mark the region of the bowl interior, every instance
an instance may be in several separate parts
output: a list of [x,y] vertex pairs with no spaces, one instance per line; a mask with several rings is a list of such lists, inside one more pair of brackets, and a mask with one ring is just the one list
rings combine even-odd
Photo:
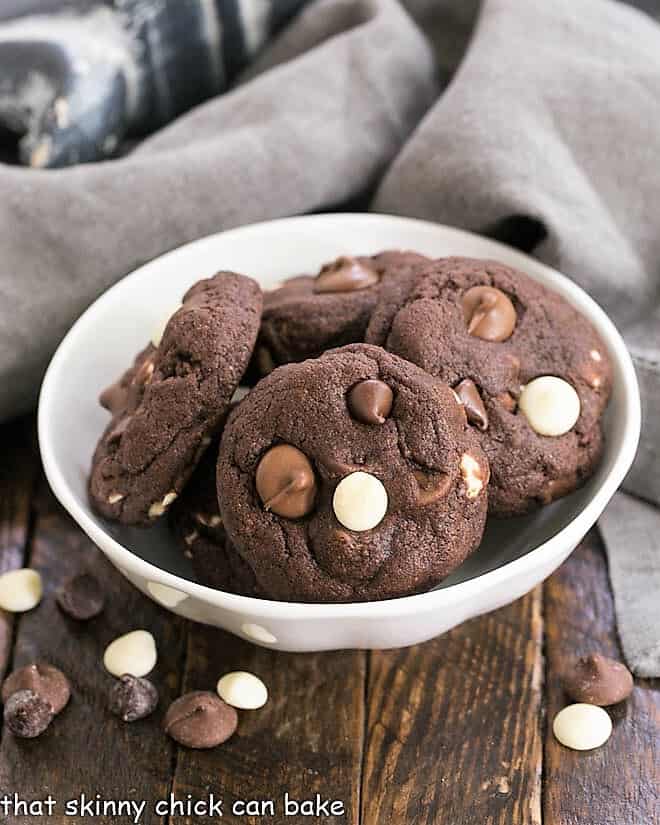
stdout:
[[611,324],[593,301],[568,280],[530,258],[496,242],[450,228],[419,221],[382,216],[325,215],[290,219],[245,227],[198,241],[153,261],[118,283],[89,308],[68,334],[54,358],[45,381],[40,404],[40,440],[47,472],[59,498],[79,521],[81,514],[131,553],[176,576],[196,582],[193,571],[163,524],[147,531],[110,524],[98,518],[89,508],[85,484],[95,443],[109,418],[97,401],[99,393],[123,371],[165,315],[175,310],[188,286],[222,268],[251,274],[266,290],[290,275],[317,271],[321,264],[343,253],[373,253],[386,248],[410,248],[434,257],[453,254],[496,258],[517,267],[561,293],[593,320],[610,351],[614,366],[614,393],[605,419],[606,445],[602,463],[585,487],[570,496],[531,515],[506,521],[490,520],[481,548],[439,587],[445,588],[478,576],[520,558],[563,529],[581,512],[610,474],[621,451],[631,421],[626,395],[631,386],[625,373],[621,342]]

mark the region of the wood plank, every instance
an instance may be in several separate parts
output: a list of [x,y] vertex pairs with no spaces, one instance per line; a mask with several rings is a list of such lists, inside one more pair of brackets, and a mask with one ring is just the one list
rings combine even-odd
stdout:
[[631,700],[611,709],[615,729],[607,745],[592,752],[574,752],[560,745],[552,736],[551,724],[556,713],[572,700],[565,696],[560,684],[560,675],[569,658],[594,651],[622,660],[622,656],[617,636],[614,609],[602,543],[596,531],[592,532],[569,559],[545,584],[547,680],[547,721],[543,792],[544,825],[654,825],[660,821],[660,680],[638,680]]
[[[174,748],[159,727],[164,709],[179,692],[181,665],[185,648],[185,624],[150,601],[123,579],[57,505],[44,480],[39,487],[30,563],[43,574],[45,595],[39,607],[21,617],[17,630],[14,660],[15,668],[41,657],[62,669],[73,683],[73,700],[42,736],[34,740],[17,740],[5,729],[0,746],[0,796],[18,792],[22,799],[42,799],[50,792],[59,802],[56,813],[46,821],[55,825],[80,821],[84,818],[64,815],[64,802],[83,793],[92,798],[98,793],[105,800],[150,801],[166,796],[169,791]],[[120,634],[141,627],[151,630],[158,642],[159,662],[151,677],[161,691],[161,705],[155,717],[128,725],[111,715],[107,709],[107,696],[113,680],[102,667],[102,655],[107,643]],[[91,622],[78,623],[64,615],[56,606],[53,595],[62,580],[81,569],[91,570],[104,584],[107,600],[105,611]],[[39,818],[18,816],[8,818],[12,825],[33,825]],[[165,821],[148,810],[141,823],[152,823]],[[130,818],[103,817],[95,822],[131,822]]]
[[[29,417],[4,424],[0,430],[0,439],[2,459],[0,463],[0,574],[23,566],[30,527],[31,498],[39,465],[37,454],[33,420]],[[10,659],[15,624],[13,615],[0,610],[0,682],[4,677]]]
[[362,793],[362,822],[366,825],[409,822],[418,825],[496,825],[538,825],[540,818],[542,667],[543,626],[540,587],[510,606],[466,623],[435,640],[414,648],[371,653],[367,693],[368,721]]
[[[173,789],[177,798],[207,799],[210,792],[225,800],[223,823],[299,822],[358,823],[359,782],[364,726],[364,688],[366,653],[349,651],[320,654],[286,654],[256,647],[215,629],[196,626],[190,632],[184,690],[213,689],[219,677],[230,670],[246,670],[257,674],[267,685],[270,696],[267,705],[257,711],[239,711],[239,730],[226,744],[207,752],[179,749]],[[342,816],[284,818],[282,802],[285,791],[297,800],[313,798],[315,794],[344,803],[346,813]],[[232,807],[236,800],[272,800],[275,804],[276,817],[232,815]],[[200,824],[219,821],[203,816],[174,815],[171,819],[171,825]]]

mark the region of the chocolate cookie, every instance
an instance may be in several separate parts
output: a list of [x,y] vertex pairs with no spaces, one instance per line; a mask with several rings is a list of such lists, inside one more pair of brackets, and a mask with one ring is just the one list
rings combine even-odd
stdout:
[[403,278],[384,281],[380,298],[365,339],[409,360],[451,385],[464,403],[468,418],[489,458],[492,476],[489,488],[489,509],[496,516],[521,514],[536,504],[545,504],[574,490],[593,472],[602,450],[601,418],[611,392],[612,368],[604,344],[590,323],[563,298],[522,273],[497,262],[456,257],[436,260],[422,271]]
[[201,584],[217,589],[242,595],[258,596],[258,590],[254,574],[249,566],[234,549],[227,538],[219,509],[216,487],[216,469],[219,443],[215,439],[200,462],[181,495],[172,508],[170,514],[170,524],[181,545],[182,551],[191,561],[195,573]]
[[323,266],[317,276],[300,276],[287,280],[280,288],[265,293],[263,316],[251,374],[257,377],[268,374],[275,366],[317,356],[327,349],[363,340],[366,328],[377,301],[381,279],[386,275],[394,277],[430,260],[414,252],[398,251],[387,251],[370,257],[341,257]]
[[259,383],[230,416],[222,437],[218,466],[219,505],[228,536],[253,571],[265,597],[295,601],[357,601],[398,597],[431,588],[462,562],[481,540],[487,508],[488,462],[451,388],[409,363],[376,347],[358,344],[331,351],[318,358],[283,366]]
[[112,412],[112,420],[101,437],[92,461],[89,491],[93,507],[102,516],[128,524],[148,525],[164,513],[176,498],[217,430],[249,361],[257,335],[262,306],[261,288],[251,279],[230,272],[222,272],[195,285],[184,295],[183,306],[170,318],[158,348],[150,345],[138,355],[134,364],[120,380],[101,395],[101,403]]

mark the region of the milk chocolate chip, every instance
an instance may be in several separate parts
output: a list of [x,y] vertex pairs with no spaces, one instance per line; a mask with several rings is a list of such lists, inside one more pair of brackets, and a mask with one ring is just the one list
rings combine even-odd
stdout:
[[417,470],[412,472],[418,485],[417,499],[421,505],[426,505],[442,499],[448,493],[452,482],[450,475],[442,472],[436,473]]
[[484,432],[488,426],[488,417],[481,396],[477,387],[473,381],[469,379],[465,379],[456,386],[455,390],[465,410],[469,422]]
[[485,286],[477,286],[470,289],[463,295],[462,304],[465,319],[470,335],[492,342],[501,342],[509,338],[515,328],[516,320],[516,311],[511,301],[505,293],[493,287]]
[[570,670],[564,675],[563,682],[564,689],[569,696],[579,702],[602,706],[612,705],[622,701],[630,695],[633,689],[633,679],[631,673],[622,663],[597,653],[593,653],[578,659]]
[[98,580],[88,573],[80,573],[68,579],[57,593],[56,598],[59,607],[72,618],[82,621],[91,619],[101,613],[104,607],[105,600],[103,592]]
[[36,693],[30,690],[24,689],[13,693],[6,702],[4,708],[4,721],[11,733],[18,737],[25,738],[35,738],[46,730],[54,716],[52,708],[46,700]]
[[2,686],[2,699],[5,704],[13,694],[20,691],[30,691],[41,697],[50,707],[53,714],[58,714],[68,703],[70,696],[70,685],[66,676],[57,668],[45,663],[40,662],[27,665],[16,670],[7,677]]
[[236,710],[220,699],[218,695],[207,691],[194,691],[180,697],[171,704],[163,720],[163,725],[167,734],[184,746],[197,749],[202,749],[215,747],[230,738],[237,728],[238,718]]
[[118,381],[106,388],[101,394],[99,398],[99,404],[114,415],[122,410],[126,408],[127,388]]
[[364,262],[352,257],[342,256],[335,261],[323,266],[315,281],[314,292],[319,293],[347,292],[365,289],[378,283],[380,279],[378,273]]
[[355,384],[348,393],[347,400],[348,408],[354,419],[366,424],[383,424],[391,412],[393,401],[393,392],[387,384],[377,379],[368,379]]
[[256,475],[256,489],[265,509],[287,518],[299,518],[308,514],[313,508],[316,490],[316,482],[313,468],[307,457],[298,449],[286,443],[274,447],[264,454],[257,468]]

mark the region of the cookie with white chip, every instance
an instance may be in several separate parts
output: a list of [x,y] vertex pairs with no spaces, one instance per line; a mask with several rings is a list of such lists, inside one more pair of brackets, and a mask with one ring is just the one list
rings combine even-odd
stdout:
[[194,285],[185,295],[181,306],[170,319],[158,347],[151,344],[138,355],[134,365],[118,382],[102,394],[100,402],[112,412],[112,420],[101,437],[93,458],[89,489],[92,506],[101,516],[127,524],[149,525],[164,514],[177,497],[220,426],[235,390],[248,365],[257,335],[262,309],[262,293],[256,282],[244,276],[229,272],[221,272]]
[[602,451],[601,419],[611,393],[612,371],[606,348],[592,324],[562,297],[515,269],[493,261],[454,257],[437,260],[422,270],[403,278],[383,280],[379,302],[367,330],[366,340],[409,360],[451,385],[464,404],[468,418],[489,458],[492,475],[489,491],[489,512],[503,517],[523,513],[535,505],[548,503],[576,489],[593,473]]
[[487,508],[488,461],[452,389],[426,372],[378,347],[356,343],[301,363],[281,366],[259,383],[230,416],[223,433],[218,461],[218,487],[220,511],[228,538],[253,571],[262,595],[288,601],[343,602],[392,598],[430,589],[457,567],[480,544]]
[[386,276],[396,278],[429,261],[426,257],[412,251],[385,251],[372,256],[342,256],[324,265],[316,276],[304,275],[288,279],[278,288],[265,293],[263,316],[253,364],[250,372],[256,376],[264,376],[277,366],[318,356],[325,350],[364,340],[364,334],[377,301],[381,281]]

